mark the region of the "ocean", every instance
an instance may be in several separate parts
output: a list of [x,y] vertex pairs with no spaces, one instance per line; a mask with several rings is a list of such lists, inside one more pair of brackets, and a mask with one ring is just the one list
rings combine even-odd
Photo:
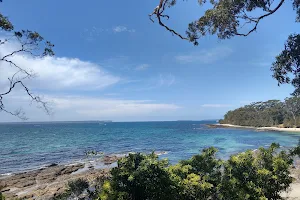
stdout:
[[153,151],[166,152],[159,158],[168,158],[170,162],[174,164],[180,160],[189,158],[198,153],[203,149],[208,147],[213,146],[219,149],[217,156],[226,160],[232,154],[244,151],[248,149],[256,149],[261,146],[267,147],[273,142],[279,143],[284,147],[291,147],[295,146],[300,138],[300,133],[276,132],[268,131],[260,132],[248,129],[209,128],[204,124],[213,124],[217,121],[174,121],[172,122],[116,122],[98,123],[94,122],[50,123],[4,123],[0,124],[0,174],[14,173],[27,170],[36,169],[54,163],[63,164],[72,163],[84,160],[86,151],[94,150],[103,152],[107,155],[118,154],[125,154],[129,152],[141,152],[148,153]]

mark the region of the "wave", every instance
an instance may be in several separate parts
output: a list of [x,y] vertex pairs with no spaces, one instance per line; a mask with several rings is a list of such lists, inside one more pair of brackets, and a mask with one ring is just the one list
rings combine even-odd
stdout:
[[170,152],[164,151],[158,151],[154,152],[154,153],[159,156],[162,155],[166,155]]
[[0,174],[0,176],[10,176],[14,174],[12,173],[3,173],[5,174]]

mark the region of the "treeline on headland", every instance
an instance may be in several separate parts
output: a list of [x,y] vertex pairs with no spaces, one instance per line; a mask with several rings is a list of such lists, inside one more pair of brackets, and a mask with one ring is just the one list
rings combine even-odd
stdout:
[[222,124],[228,124],[244,126],[265,127],[270,127],[275,126],[289,128],[300,128],[300,97],[291,97],[284,100],[285,101],[275,100],[271,100],[263,102],[256,102],[234,110],[226,113],[223,120],[218,121]]

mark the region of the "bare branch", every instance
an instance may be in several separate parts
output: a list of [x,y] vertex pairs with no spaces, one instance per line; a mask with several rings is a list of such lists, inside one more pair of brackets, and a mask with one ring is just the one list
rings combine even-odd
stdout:
[[[49,115],[51,114],[51,110],[49,108],[48,103],[42,100],[41,97],[33,95],[33,93],[31,93],[28,87],[20,80],[15,81],[13,80],[16,74],[20,72],[21,71],[19,71],[15,73],[12,78],[9,79],[10,83],[10,87],[9,87],[8,91],[5,92],[0,94],[0,110],[4,111],[15,116],[18,116],[19,118],[24,120],[25,118],[24,112],[20,109],[18,111],[12,112],[9,111],[5,109],[3,102],[3,96],[7,95],[12,92],[12,91],[18,84],[22,86],[26,92],[29,97],[31,98],[32,102],[33,102],[37,103],[40,107],[41,108]],[[21,114],[23,115],[20,115]]]
[[252,22],[255,22],[255,26],[247,33],[245,34],[236,32],[235,34],[239,36],[245,36],[245,37],[247,36],[256,30],[258,25],[260,21],[261,20],[266,17],[271,15],[277,11],[283,4],[285,0],[281,0],[279,4],[272,10],[269,10],[268,13],[265,14],[257,18],[251,18],[246,15],[246,13],[242,16],[244,17]]
[[7,113],[17,117],[20,118],[20,119],[26,121],[24,120],[28,120],[28,119],[25,114],[25,113],[21,108],[16,110],[13,112],[7,110],[3,108],[1,108],[0,111],[3,111]]
[[188,38],[183,36],[177,32],[173,29],[169,28],[168,26],[163,23],[161,18],[165,18],[169,19],[170,17],[168,15],[164,15],[163,13],[167,4],[168,0],[160,0],[160,2],[158,6],[154,9],[153,13],[149,14],[150,21],[151,20],[154,24],[154,19],[153,21],[152,17],[154,14],[157,18],[160,26],[161,25],[162,26],[174,35],[178,36],[179,37],[184,40],[189,40]]
[[0,59],[1,60],[6,62],[15,67],[19,70],[31,77],[34,75],[32,74],[26,70],[23,69],[17,65],[13,62],[9,60],[3,59],[5,60]]

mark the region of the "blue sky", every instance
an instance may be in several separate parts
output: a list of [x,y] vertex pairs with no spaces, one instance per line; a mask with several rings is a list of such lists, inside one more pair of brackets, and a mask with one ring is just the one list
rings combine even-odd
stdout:
[[[236,108],[254,101],[273,99],[285,99],[294,89],[289,86],[278,87],[276,81],[272,79],[270,68],[275,56],[282,50],[284,42],[289,34],[299,31],[299,25],[294,23],[295,14],[290,3],[285,3],[281,9],[271,17],[265,19],[259,24],[258,31],[248,37],[236,37],[229,40],[220,40],[213,36],[207,36],[199,41],[199,46],[195,46],[172,35],[156,23],[152,24],[147,15],[152,12],[158,2],[153,0],[109,1],[90,0],[86,2],[66,0],[62,1],[56,0],[49,1],[33,0],[24,1],[14,0],[6,0],[1,5],[1,12],[11,20],[17,29],[26,29],[35,30],[55,44],[56,57],[43,60],[36,60],[29,58],[16,58],[21,65],[32,69],[38,74],[37,78],[27,83],[35,93],[40,95],[50,102],[53,109],[53,115],[48,116],[34,105],[30,103],[22,91],[16,91],[6,100],[8,108],[13,109],[22,105],[30,121],[67,120],[102,120],[109,119],[117,121],[180,120],[196,120],[221,118],[228,110]],[[197,5],[197,1],[179,1],[177,5],[166,12],[171,16],[167,24],[179,32],[184,33],[188,23],[200,17],[203,13],[204,9]],[[17,121],[17,119],[0,112],[0,121]]]

